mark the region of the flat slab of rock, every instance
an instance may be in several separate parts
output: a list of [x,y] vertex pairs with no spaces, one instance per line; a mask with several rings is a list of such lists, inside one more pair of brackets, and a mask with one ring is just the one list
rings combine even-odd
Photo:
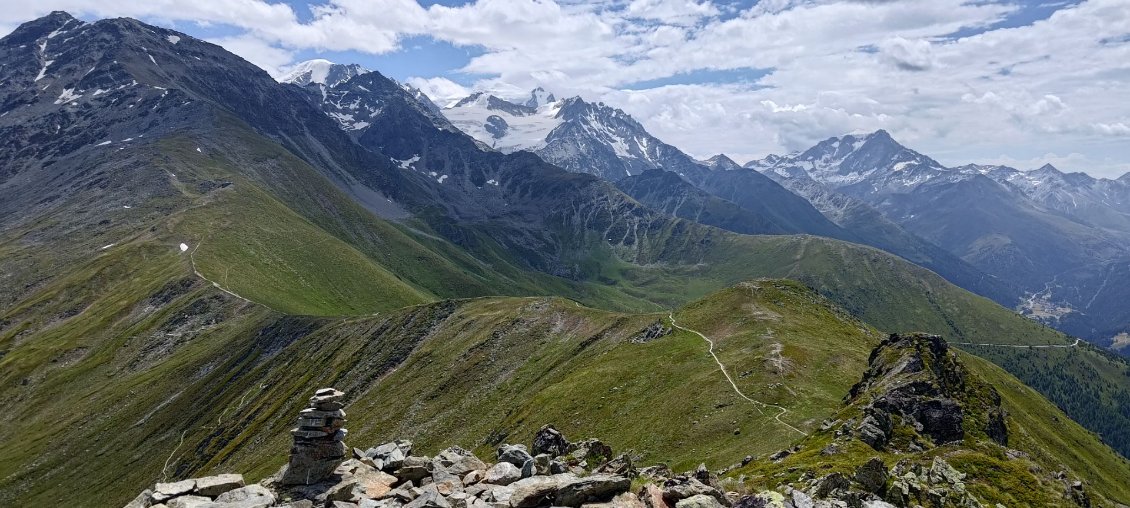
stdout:
[[275,497],[273,493],[268,489],[260,485],[253,484],[226,492],[222,494],[214,500],[218,503],[245,503],[249,501],[256,502],[266,502],[268,506],[274,503]]
[[154,489],[152,500],[157,503],[164,502],[173,498],[191,493],[195,487],[195,479],[189,479],[176,482],[166,483],[157,483]]
[[557,490],[555,498],[555,504],[561,506],[578,507],[582,504],[607,501],[619,494],[627,492],[631,485],[631,480],[624,476],[604,474],[596,474],[583,478],[579,478],[574,481],[562,482]]
[[166,503],[168,508],[201,508],[210,507],[215,504],[210,498],[202,496],[184,495],[173,499]]
[[509,501],[512,508],[531,508],[548,504],[557,495],[557,491],[563,486],[572,484],[580,480],[577,476],[569,473],[549,476],[534,476],[520,480],[504,488],[512,489]]
[[195,479],[195,487],[194,494],[213,498],[232,490],[245,486],[244,477],[239,474],[222,474],[220,475],[205,477]]

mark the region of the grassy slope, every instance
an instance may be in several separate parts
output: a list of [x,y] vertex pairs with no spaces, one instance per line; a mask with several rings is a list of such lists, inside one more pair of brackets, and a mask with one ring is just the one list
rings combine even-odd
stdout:
[[[271,473],[285,460],[290,424],[312,386],[334,385],[349,393],[350,445],[369,446],[385,439],[410,437],[428,454],[455,442],[486,455],[497,441],[528,441],[536,427],[551,421],[573,438],[600,436],[617,450],[635,449],[648,462],[665,461],[682,470],[705,460],[712,469],[789,446],[799,436],[733,393],[697,335],[679,331],[644,344],[629,340],[664,314],[623,314],[585,308],[559,298],[485,298],[418,305],[367,318],[300,318],[277,315],[194,282],[169,299],[167,285],[120,286],[120,298],[104,299],[84,315],[101,321],[72,320],[60,334],[88,333],[113,339],[94,346],[86,357],[43,375],[17,395],[22,404],[43,405],[34,414],[5,428],[4,442],[19,442],[0,455],[0,496],[18,495],[23,503],[42,504],[79,492],[112,505],[123,503],[134,491],[163,477],[166,461],[168,478],[238,470],[257,478]],[[842,406],[841,398],[860,373],[879,334],[796,282],[757,281],[730,288],[675,313],[679,324],[701,330],[715,340],[717,352],[745,394],[790,408],[782,419],[811,433],[819,421]],[[1037,455],[1040,464],[1065,464],[1109,497],[1122,495],[1116,479],[1130,473],[1128,465],[1060,414],[1059,428],[1028,423],[1055,414],[1054,408],[1000,370],[983,361],[978,365],[993,375],[1017,421],[1034,436],[1023,449]],[[158,334],[127,340],[143,330],[171,330],[202,301],[214,301],[216,311],[193,323],[205,329],[172,346],[177,353],[154,359],[151,347]],[[169,282],[178,285],[186,260],[157,245],[120,250],[163,259]],[[102,260],[122,268],[132,266],[136,257]],[[16,348],[11,356],[20,357],[33,348]],[[1030,443],[1044,443],[1036,453]]]
[[[1039,394],[991,362],[963,352],[959,357],[973,375],[997,389],[1008,415],[1009,449],[1022,451],[1023,455],[1010,457],[1002,447],[990,442],[983,432],[969,424],[964,442],[942,446],[919,453],[878,452],[857,439],[838,442],[839,453],[827,454],[821,452],[834,440],[832,431],[818,432],[803,441],[801,451],[779,462],[760,461],[732,472],[733,476],[745,476],[754,489],[771,489],[783,482],[796,482],[802,473],[809,470],[820,471],[819,475],[839,471],[851,476],[857,467],[872,457],[879,457],[889,466],[903,460],[929,465],[933,457],[940,456],[960,471],[968,475],[965,482],[969,490],[983,502],[1008,506],[1076,506],[1062,495],[1066,484],[1052,475],[1063,470],[1071,481],[1082,478],[1099,507],[1130,500],[1130,462],[1106,446],[1098,445],[1094,435],[1073,421]],[[835,416],[841,421],[861,418],[858,408],[848,407]]]
[[[217,147],[215,137],[186,135],[146,146],[141,154],[169,173],[174,194],[154,203],[146,222],[118,231],[117,245],[56,273],[0,316],[0,372],[4,407],[35,407],[34,416],[6,422],[0,436],[6,442],[22,439],[0,456],[0,496],[15,491],[49,502],[60,484],[110,497],[155,480],[167,454],[176,448],[169,475],[256,465],[262,474],[264,453],[276,458],[285,451],[285,428],[297,407],[291,407],[312,385],[371,383],[430,333],[432,319],[446,319],[443,303],[392,313],[392,308],[437,297],[499,293],[559,293],[606,307],[644,309],[680,302],[753,275],[790,276],[805,280],[848,308],[888,329],[915,328],[1018,341],[1064,340],[1050,332],[1024,328],[1029,323],[876,251],[808,237],[742,237],[698,231],[714,241],[704,252],[696,237],[680,235],[675,223],[660,246],[671,261],[643,266],[620,262],[611,249],[598,246],[579,256],[601,274],[593,283],[572,282],[522,270],[497,251],[486,266],[448,243],[371,216],[279,147],[229,125],[224,137],[241,149],[196,152],[195,146]],[[526,437],[548,415],[573,434],[601,434],[619,448],[633,446],[663,461],[730,460],[787,442],[789,431],[779,428],[771,443],[740,445],[752,432],[734,423],[746,418],[765,418],[722,389],[715,401],[691,398],[722,382],[699,367],[711,367],[698,338],[683,332],[649,345],[659,357],[639,372],[697,372],[696,384],[672,386],[664,404],[689,402],[669,428],[673,433],[645,438],[648,405],[620,415],[596,396],[576,399],[553,415],[544,410],[566,398],[566,388],[629,394],[621,401],[638,401],[652,386],[607,384],[620,365],[637,358],[635,349],[606,348],[608,337],[623,338],[659,316],[633,316],[579,309],[596,323],[576,337],[597,338],[583,350],[609,362],[566,370],[576,342],[546,349],[528,367],[531,377],[504,394],[543,397],[541,402],[505,415],[491,431]],[[226,295],[193,278],[190,261],[175,245],[205,240],[195,255],[203,274],[239,292],[291,313],[327,315],[389,313],[394,324],[379,318],[340,320],[329,329],[323,320],[292,320],[263,329],[281,317]],[[837,398],[829,390],[855,380],[831,378],[812,388],[795,424],[810,425],[822,404]],[[24,241],[18,235],[5,237],[0,249],[27,259],[50,254],[56,246]],[[494,323],[469,311],[459,331],[446,331],[451,342],[472,330],[500,332],[515,323]],[[373,399],[375,420],[399,403],[409,415],[422,411],[409,395]],[[708,310],[689,310],[685,320],[728,338]],[[851,356],[783,342],[784,353],[793,351],[817,361]],[[450,423],[436,430],[435,439],[471,440],[470,431]],[[279,273],[317,273],[324,257],[338,261],[327,277],[279,277]],[[720,340],[720,356],[742,368],[749,362]],[[718,440],[710,446],[680,435],[701,427]],[[309,331],[301,349],[281,360],[273,354]],[[360,438],[393,434],[391,421],[384,428],[358,429]],[[448,412],[438,421],[469,422],[471,408],[462,406],[462,416]],[[231,187],[203,192],[201,181],[232,181]],[[90,472],[90,452],[100,463],[129,465]],[[536,389],[547,367],[557,388]],[[532,356],[527,334],[510,338]],[[763,343],[735,348],[765,354]],[[269,228],[249,228],[248,216]],[[783,397],[784,384],[765,396]],[[507,317],[506,308],[483,316]],[[863,341],[844,346],[862,352]]]
[[[705,459],[713,465],[733,463],[745,455],[773,451],[797,436],[733,394],[698,336],[680,331],[644,344],[629,340],[664,315],[633,315],[594,310],[557,298],[489,298],[413,306],[378,317],[331,319],[281,317],[197,283],[149,317],[99,323],[102,346],[61,372],[49,373],[18,395],[24,403],[43,405],[29,418],[14,423],[4,432],[29,437],[0,456],[0,495],[14,495],[31,504],[55,501],[60,486],[121,504],[132,491],[161,478],[166,459],[169,478],[216,471],[246,471],[257,477],[271,473],[285,458],[290,424],[311,386],[334,385],[349,391],[350,443],[363,447],[391,437],[412,437],[427,452],[456,441],[486,455],[499,439],[527,441],[538,426],[552,421],[574,438],[597,434],[619,450],[633,448],[650,461],[666,461],[686,469]],[[730,323],[730,331],[718,339],[723,358],[784,343],[785,355],[798,354],[795,373],[766,375],[758,369],[739,381],[753,394],[760,384],[796,379],[809,361],[838,364],[844,373],[862,365],[875,333],[849,317],[826,309],[818,296],[792,283],[767,283],[724,292],[715,299],[721,308],[738,309],[720,321],[709,314],[713,306],[706,302],[678,314],[688,324],[703,320]],[[126,341],[121,337],[147,327],[164,330],[201,300],[217,299],[224,318],[209,315],[207,332],[191,336],[163,361],[141,361],[153,339]],[[794,387],[806,401],[793,424],[806,428],[834,406],[851,381],[846,375],[828,382]],[[97,314],[150,306],[148,295],[163,293],[159,287],[123,288],[123,298],[100,304]],[[772,342],[761,337],[766,322],[776,331]],[[169,267],[183,265],[183,258],[171,257]]]

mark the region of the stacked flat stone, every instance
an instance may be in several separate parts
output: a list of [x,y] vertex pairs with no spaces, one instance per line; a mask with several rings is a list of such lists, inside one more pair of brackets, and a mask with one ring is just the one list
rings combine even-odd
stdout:
[[345,420],[344,405],[341,401],[345,393],[332,388],[324,388],[317,391],[310,399],[309,405],[299,413],[296,428],[292,429],[293,441],[290,458],[286,472],[282,476],[281,483],[289,485],[311,485],[330,477],[345,458],[347,449],[343,441],[347,431],[343,427]]

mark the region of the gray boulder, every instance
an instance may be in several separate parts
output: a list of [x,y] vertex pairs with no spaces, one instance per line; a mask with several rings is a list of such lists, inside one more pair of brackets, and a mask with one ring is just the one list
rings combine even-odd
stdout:
[[433,460],[439,467],[450,473],[461,477],[473,471],[486,469],[487,465],[472,453],[460,447],[451,447],[440,452]]
[[531,450],[534,455],[546,454],[552,458],[567,454],[569,443],[562,433],[552,426],[547,424],[537,431],[535,436]]
[[817,483],[815,496],[819,498],[826,498],[838,491],[850,488],[850,482],[848,478],[841,473],[832,473],[820,479]]
[[592,465],[598,465],[611,460],[613,453],[612,449],[598,439],[590,438],[577,443],[570,444],[568,448],[569,456],[573,461],[582,462]]
[[404,508],[451,508],[450,502],[444,497],[439,492],[435,485],[427,485],[421,489],[421,493],[413,500],[404,506]]
[[211,508],[216,504],[209,497],[190,495],[184,495],[171,500],[165,505],[169,508]]
[[523,479],[511,485],[512,491],[509,500],[510,506],[514,508],[531,508],[546,505],[551,505],[558,488],[562,483],[576,481],[576,476],[569,474],[548,476],[535,476]]
[[586,477],[561,483],[555,495],[555,504],[562,506],[578,507],[582,504],[607,501],[619,494],[627,492],[631,485],[631,480],[621,475],[596,474]]
[[433,464],[428,458],[424,457],[410,456],[402,461],[402,466],[394,472],[394,476],[403,481],[418,482],[432,475],[433,468]]
[[504,444],[498,448],[497,457],[500,462],[508,462],[520,468],[524,466],[527,461],[532,461],[533,457],[526,449],[525,445],[512,445]]
[[519,468],[508,462],[499,462],[487,470],[483,482],[488,484],[501,485],[508,485],[522,479],[522,474]]
[[682,500],[675,504],[675,508],[725,508],[718,500],[711,496],[703,494],[699,494]]
[[195,481],[195,486],[194,493],[202,496],[215,497],[232,490],[245,486],[244,477],[239,474],[222,474],[220,475],[198,478]]
[[218,496],[215,500],[218,503],[244,503],[242,504],[265,502],[265,506],[269,506],[275,502],[275,496],[269,489],[257,484],[254,484],[228,491]]
[[176,482],[164,483],[156,483],[152,497],[152,501],[156,503],[162,503],[174,498],[191,493],[195,487],[195,479],[189,479]]
[[707,495],[712,497],[724,505],[730,504],[721,491],[703,483],[694,478],[690,478],[685,476],[679,476],[664,483],[662,498],[668,504],[674,506],[678,501],[699,495]]
[[398,440],[398,441],[386,443],[374,448],[367,450],[364,455],[372,459],[375,467],[385,471],[394,471],[402,466],[405,459],[411,455],[413,446],[411,441],[405,440]]

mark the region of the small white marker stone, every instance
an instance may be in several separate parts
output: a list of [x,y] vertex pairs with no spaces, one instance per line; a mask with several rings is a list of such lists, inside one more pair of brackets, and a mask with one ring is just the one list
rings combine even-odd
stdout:
[[184,252],[188,250],[188,245],[184,243],[181,243],[179,247],[180,247],[181,252]]

